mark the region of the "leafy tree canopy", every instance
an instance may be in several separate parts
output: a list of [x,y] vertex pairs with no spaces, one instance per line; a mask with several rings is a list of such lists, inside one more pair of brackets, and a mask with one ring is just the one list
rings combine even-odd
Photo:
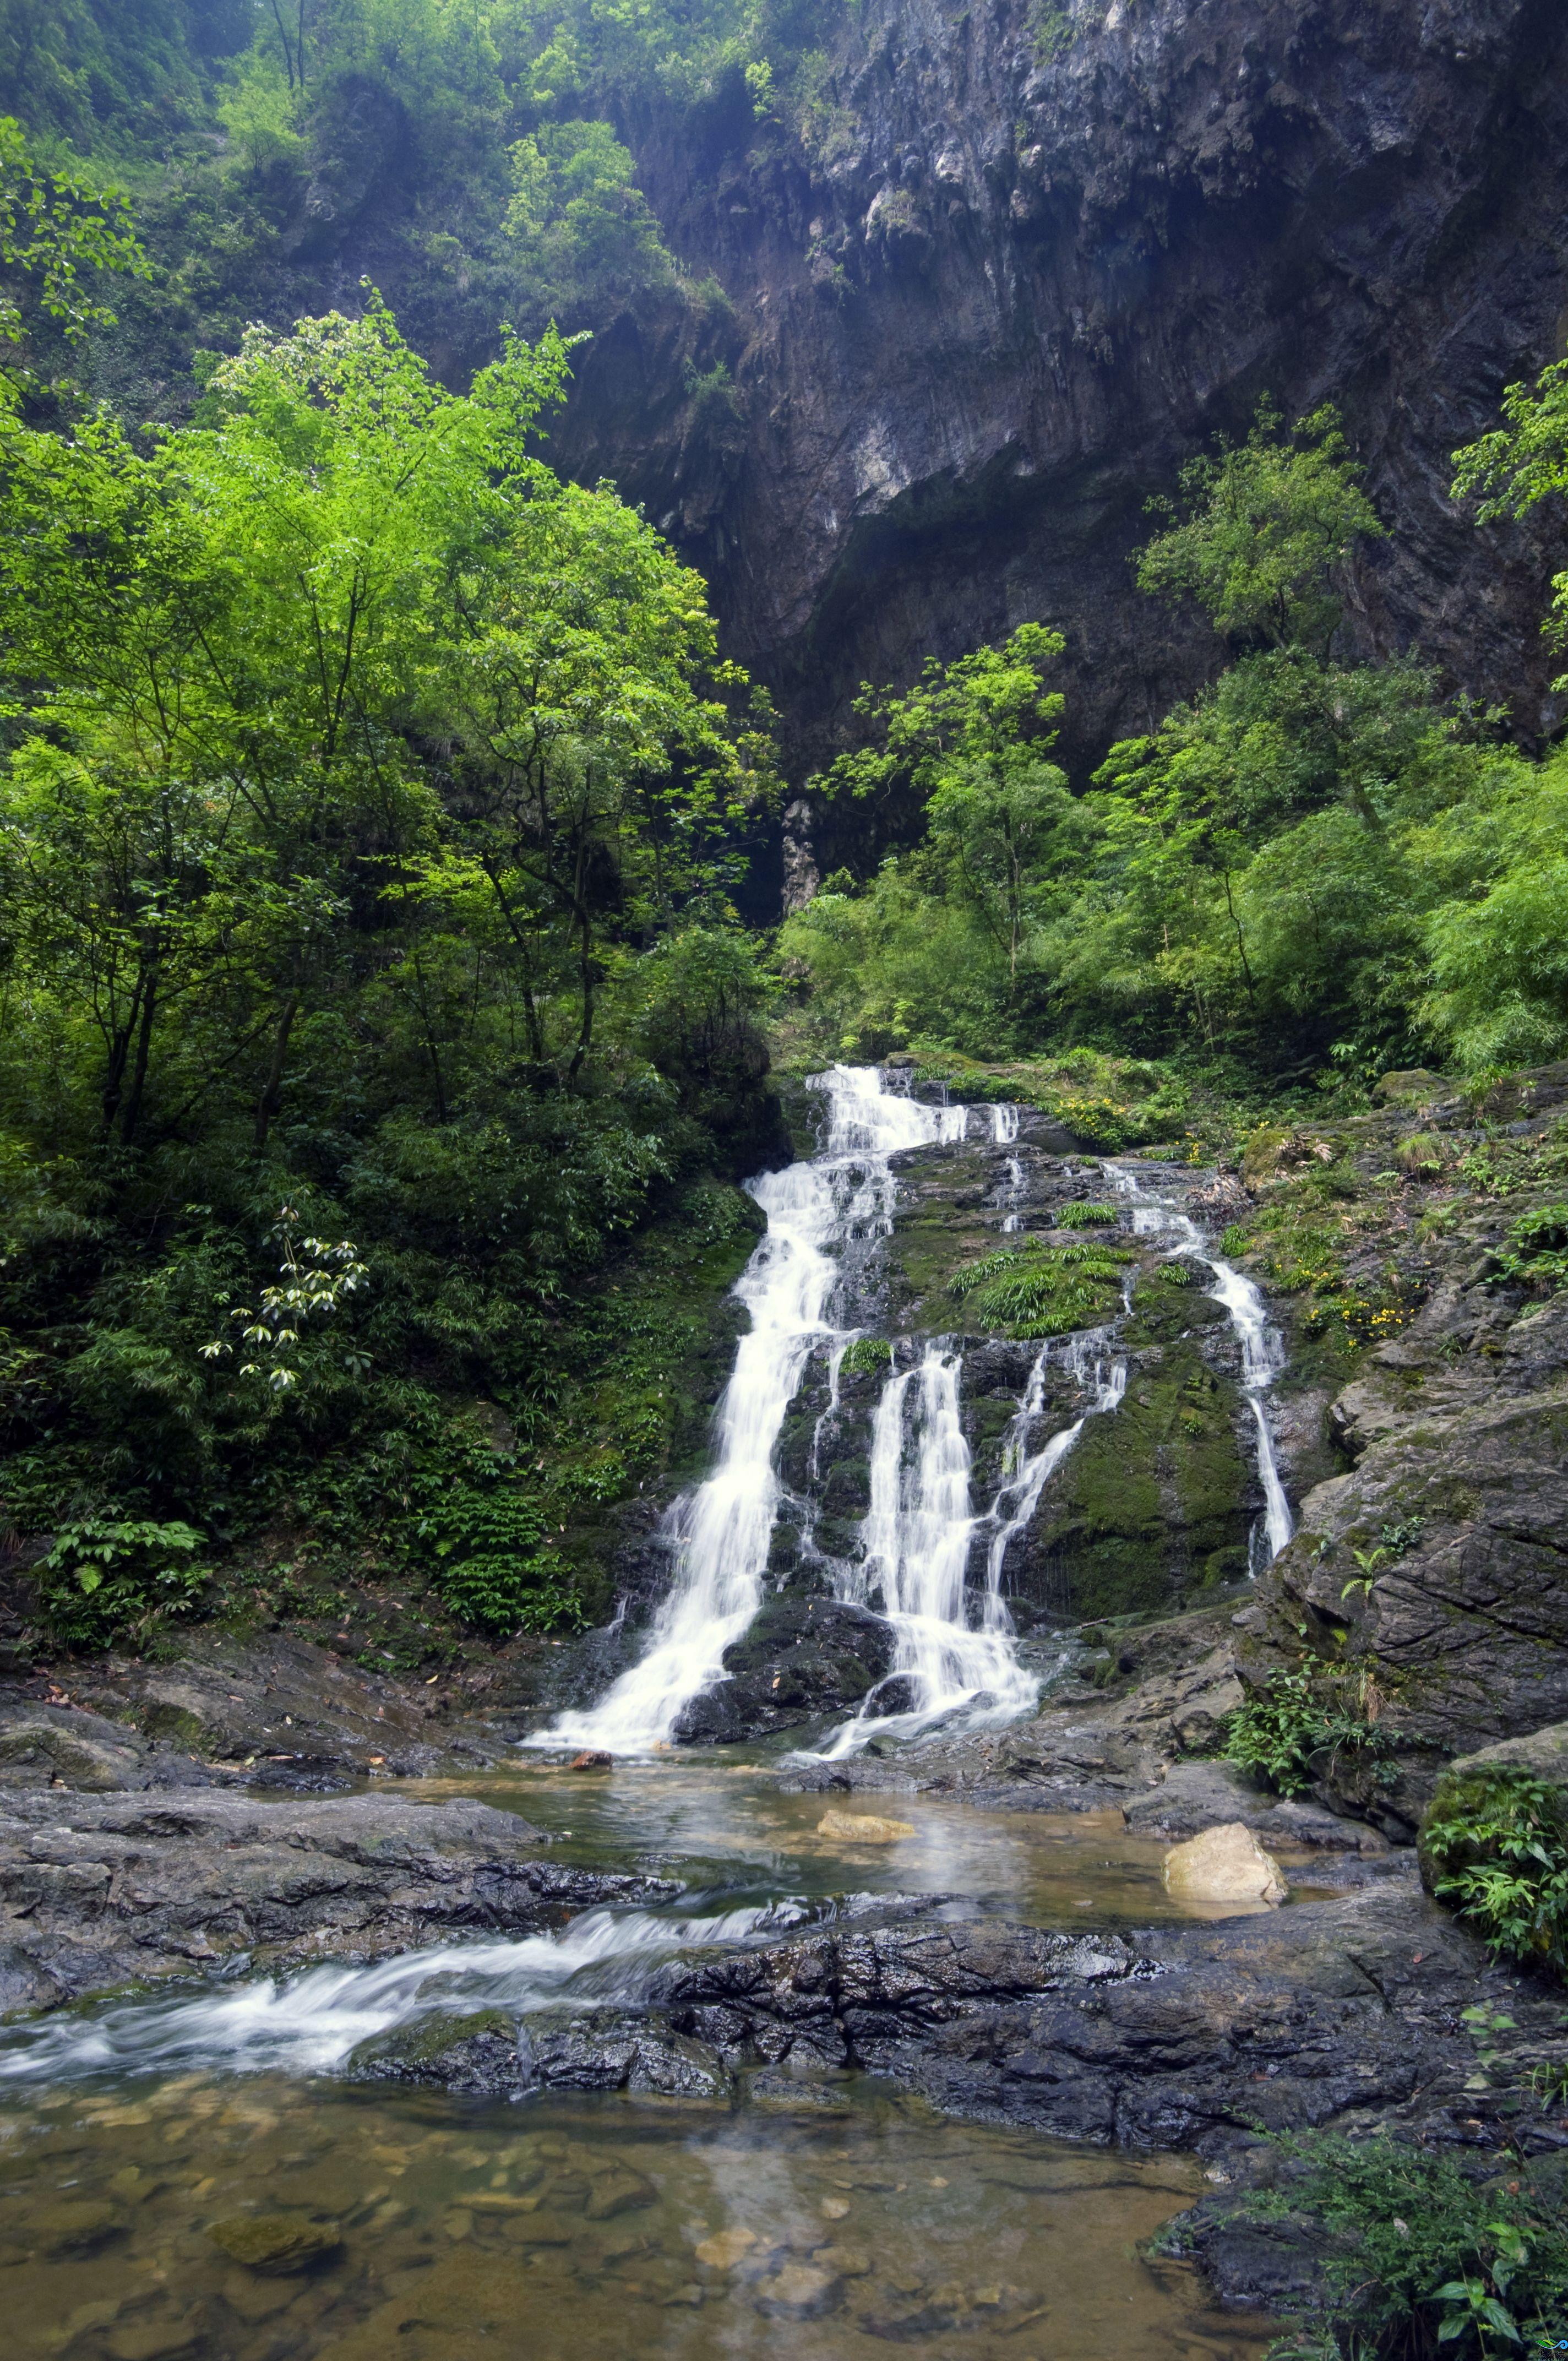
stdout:
[[1170,598],[1193,598],[1220,631],[1241,642],[1279,647],[1299,643],[1325,656],[1342,611],[1335,578],[1358,537],[1380,537],[1385,531],[1360,486],[1360,475],[1335,410],[1326,406],[1299,423],[1290,437],[1284,436],[1280,414],[1265,400],[1245,443],[1190,461],[1182,473],[1179,503],[1154,503],[1154,512],[1175,517],[1137,559],[1137,584],[1146,593]]

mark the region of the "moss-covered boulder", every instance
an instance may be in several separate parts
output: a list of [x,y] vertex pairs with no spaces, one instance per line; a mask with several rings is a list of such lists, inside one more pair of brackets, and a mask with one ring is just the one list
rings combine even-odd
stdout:
[[351,2080],[394,2081],[493,2094],[508,2093],[528,2087],[533,2078],[526,2047],[521,2043],[517,2020],[499,2009],[488,2009],[460,2015],[443,2012],[371,2037],[351,2052],[345,2070]]

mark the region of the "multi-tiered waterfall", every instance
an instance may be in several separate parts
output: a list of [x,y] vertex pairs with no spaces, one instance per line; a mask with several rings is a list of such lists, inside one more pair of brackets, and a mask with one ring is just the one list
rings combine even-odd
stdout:
[[646,1653],[589,1712],[566,1714],[535,1742],[626,1752],[643,1751],[668,1739],[684,1707],[723,1676],[723,1653],[746,1631],[757,1610],[780,1490],[773,1457],[783,1422],[814,1346],[846,1338],[828,1317],[842,1254],[850,1242],[890,1230],[894,1190],[888,1159],[902,1149],[964,1137],[967,1109],[930,1106],[884,1090],[881,1071],[839,1066],[821,1079],[827,1107],[826,1138],[817,1155],[748,1184],[769,1225],[736,1290],[752,1318],[718,1412],[716,1466],[703,1486],[675,1503],[666,1525],[677,1565],[674,1585],[655,1620]]
[[[815,1156],[748,1184],[769,1225],[736,1290],[751,1317],[718,1411],[716,1464],[705,1483],[674,1503],[664,1522],[676,1572],[641,1656],[590,1710],[565,1714],[532,1743],[640,1753],[669,1741],[685,1707],[725,1677],[724,1655],[758,1612],[781,1488],[773,1459],[784,1418],[814,1349],[827,1348],[835,1407],[839,1360],[853,1334],[832,1318],[847,1255],[891,1231],[894,1189],[889,1159],[903,1150],[965,1137],[970,1109],[927,1105],[887,1088],[880,1070],[836,1066],[818,1081],[827,1113],[823,1145]],[[1032,1519],[1046,1484],[1073,1447],[1089,1418],[1116,1410],[1127,1374],[1107,1330],[1066,1340],[1054,1348],[1083,1403],[1077,1418],[1039,1441],[1049,1345],[1038,1354],[1004,1443],[1001,1484],[987,1510],[976,1511],[960,1413],[961,1356],[938,1339],[889,1376],[873,1420],[868,1510],[856,1558],[831,1570],[839,1597],[877,1609],[893,1627],[894,1665],[857,1714],[825,1742],[833,1755],[852,1752],[878,1730],[909,1736],[962,1709],[975,1719],[1005,1719],[1029,1709],[1037,1686],[1019,1664],[1002,1582],[1008,1546]],[[1210,1250],[1196,1226],[1119,1166],[1106,1167],[1132,1201],[1135,1230],[1174,1232],[1171,1250],[1203,1259],[1242,1346],[1244,1391],[1255,1422],[1266,1503],[1256,1553],[1272,1556],[1292,1530],[1264,1400],[1278,1359],[1256,1288]],[[1019,1131],[1015,1107],[988,1109],[992,1144],[1011,1145]],[[1007,1228],[1017,1226],[1024,1187],[1021,1165],[1009,1159]]]

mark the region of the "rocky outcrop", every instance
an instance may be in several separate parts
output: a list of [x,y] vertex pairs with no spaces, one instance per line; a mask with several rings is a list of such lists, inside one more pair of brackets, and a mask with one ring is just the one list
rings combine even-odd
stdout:
[[[1045,1931],[948,1911],[834,1926],[784,1943],[684,1958],[663,1970],[641,2009],[584,2011],[519,2025],[500,2013],[378,2043],[360,2057],[358,2070],[514,2095],[541,2086],[628,2087],[641,2074],[712,2094],[762,2070],[766,2085],[806,2103],[848,2069],[872,2070],[948,2112],[1008,2122],[1047,2135],[1140,2147],[1191,2147],[1214,2159],[1236,2159],[1266,2132],[1332,2125],[1492,2146],[1508,2135],[1541,2148],[1568,2143],[1514,2087],[1532,2062],[1564,2052],[1552,1993],[1488,1965],[1484,1949],[1423,1897],[1407,1855],[1356,1892],[1249,1918],[1138,1934]],[[1460,2012],[1488,2000],[1506,2006],[1515,2026],[1487,2090],[1476,2088],[1475,2048]]]
[[1332,1423],[1354,1466],[1307,1494],[1298,1538],[1265,1576],[1245,1624],[1261,1647],[1247,1659],[1255,1678],[1272,1656],[1300,1654],[1302,1639],[1373,1682],[1374,1708],[1393,1734],[1395,1752],[1374,1793],[1349,1763],[1331,1774],[1343,1802],[1413,1831],[1442,1762],[1568,1719],[1568,1578],[1563,1546],[1568,1503],[1568,1298],[1532,1301],[1521,1288],[1488,1286],[1489,1259],[1461,1237],[1417,1318],[1396,1338],[1374,1351],[1363,1374],[1334,1400]]
[[[552,448],[576,474],[613,476],[712,580],[729,647],[780,693],[802,768],[853,726],[848,704],[861,678],[909,679],[927,652],[948,657],[1037,616],[1068,631],[1069,754],[1080,763],[1115,734],[1143,729],[1220,660],[1214,642],[1131,591],[1125,556],[1148,530],[1144,505],[1218,429],[1238,432],[1265,391],[1293,416],[1339,401],[1392,537],[1357,560],[1344,638],[1346,652],[1384,653],[1412,643],[1485,698],[1506,684],[1520,727],[1538,730],[1558,711],[1537,631],[1548,560],[1528,533],[1475,531],[1446,500],[1453,448],[1493,422],[1501,386],[1554,357],[1568,273],[1560,231],[1568,189],[1568,26],[1549,0],[1071,0],[1044,14],[1016,0],[980,12],[946,0],[868,0],[838,27],[809,100],[792,121],[757,120],[739,75],[690,116],[628,120],[643,184],[689,276],[723,289],[701,314],[696,367],[729,366],[736,405],[720,412],[688,395],[695,315],[658,299],[600,326]],[[813,826],[817,865],[834,867],[833,815],[790,816],[792,898],[805,890]]]
[[42,2008],[119,1985],[211,1967],[239,1952],[275,1967],[331,1957],[381,1958],[458,1931],[532,1932],[594,1903],[674,1891],[659,1879],[599,1874],[551,1863],[541,1834],[515,1816],[467,1800],[426,1806],[379,1795],[276,1801],[211,1792],[110,1797],[22,1792],[0,1800],[0,2013]]

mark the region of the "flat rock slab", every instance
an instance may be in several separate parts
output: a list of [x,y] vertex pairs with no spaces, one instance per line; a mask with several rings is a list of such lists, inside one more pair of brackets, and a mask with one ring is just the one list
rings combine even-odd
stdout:
[[[458,1736],[439,1708],[409,1688],[304,1640],[280,1632],[242,1637],[198,1628],[181,1636],[182,1655],[173,1663],[152,1663],[111,1655],[76,1672],[71,1691],[82,1703],[143,1734],[219,1763],[242,1764],[260,1782],[302,1786],[337,1784],[372,1766],[415,1776],[438,1767]],[[465,1730],[459,1744],[477,1761],[484,1758],[483,1741]]]
[[156,1787],[211,1784],[213,1773],[171,1743],[150,1740],[136,1728],[74,1706],[55,1706],[20,1695],[0,1695],[0,1785],[25,1788],[61,1787],[90,1793],[137,1792]]
[[53,1791],[12,1793],[0,1800],[0,2011],[30,2011],[140,1980],[195,1970],[244,1951],[273,1966],[331,1957],[378,1958],[463,1931],[523,1933],[554,1923],[577,1907],[674,1891],[663,1880],[578,1871],[549,1861],[542,1834],[514,1816],[470,1800],[425,1806],[384,1795],[272,1801],[225,1791],[106,1796]]

